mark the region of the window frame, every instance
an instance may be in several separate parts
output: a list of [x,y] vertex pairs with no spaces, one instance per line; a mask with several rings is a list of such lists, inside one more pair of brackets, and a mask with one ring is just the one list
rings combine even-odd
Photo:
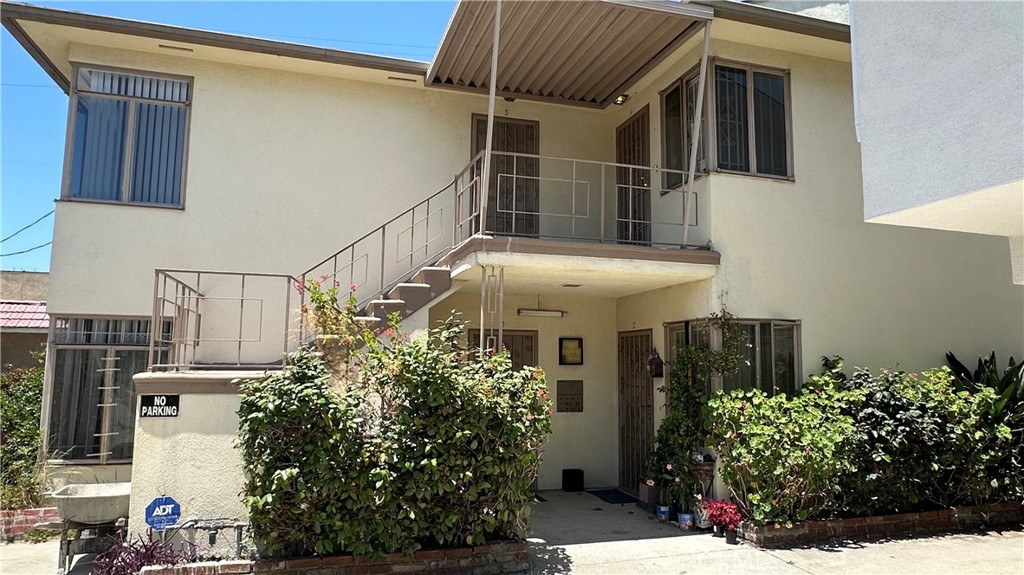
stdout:
[[[195,86],[194,77],[146,70],[116,67],[77,61],[71,61],[72,68],[69,92],[69,102],[60,201],[67,201],[179,210],[185,210],[192,108]],[[124,145],[120,195],[118,200],[70,197],[78,99],[80,92],[89,97],[125,101],[129,103],[125,125],[126,140]],[[132,163],[135,146],[135,131],[138,112],[136,104],[157,104],[185,108],[185,127],[182,151],[181,184],[179,203],[175,205],[146,202],[131,202]],[[185,103],[100,93],[78,89],[77,84],[78,71],[83,68],[94,70],[189,82],[188,99]]]
[[[76,458],[52,458],[50,439],[50,423],[55,387],[57,352],[63,350],[101,350],[106,354],[115,354],[120,351],[139,352],[148,352],[150,347],[148,342],[144,344],[108,343],[57,343],[57,324],[62,321],[77,319],[86,319],[116,321],[152,321],[151,316],[135,316],[76,314],[62,314],[58,316],[51,316],[48,329],[48,341],[44,371],[44,385],[41,403],[40,427],[44,431],[41,435],[41,451],[47,463],[54,465],[107,465],[132,464],[132,458],[114,458],[104,453],[110,449],[108,435],[100,435],[99,453],[96,457]],[[113,417],[117,406],[103,406],[100,416],[103,434],[109,434],[114,424]],[[133,407],[133,424],[138,416],[135,405]],[[152,338],[152,325],[145,331]],[[105,374],[104,378],[115,376]],[[162,351],[167,347],[157,347]]]
[[[705,83],[709,91],[706,97],[714,113],[705,115],[710,124],[710,132],[716,145],[711,145],[705,140],[705,153],[708,160],[708,167],[713,166],[714,171],[721,173],[759,177],[787,181],[795,180],[792,137],[791,71],[786,69],[712,57],[709,63],[709,71],[711,79]],[[717,91],[715,78],[718,66],[745,70],[747,79],[747,146],[749,170],[745,171],[722,169],[718,167],[717,144],[718,139],[717,124]],[[784,97],[787,157],[787,176],[757,172],[753,77],[755,71],[782,77]]]
[[[755,340],[752,344],[752,352],[755,362],[752,366],[755,377],[755,388],[764,391],[761,379],[761,325],[768,324],[772,333],[772,346],[774,354],[774,330],[776,326],[792,326],[794,330],[794,390],[799,391],[803,385],[802,370],[802,320],[774,318],[735,318],[737,324],[754,326]],[[707,322],[706,318],[666,322],[663,324],[664,330],[665,363],[669,365],[676,359],[672,353],[672,332],[682,328],[687,346],[693,342],[702,323]],[[710,393],[724,389],[724,377],[714,376],[706,384],[706,392]],[[721,350],[722,340],[721,333],[716,330],[709,334],[711,349]],[[774,369],[771,395],[777,394],[780,388],[774,380]]]
[[[683,117],[682,134],[683,166],[680,170],[686,173],[680,183],[674,186],[669,186],[666,181],[667,174],[662,175],[662,189],[673,191],[680,190],[684,187],[689,171],[690,143],[687,135],[686,116],[686,85],[690,80],[699,79],[700,69],[699,62],[671,82],[659,92],[660,117],[659,122],[660,132],[661,160],[663,168],[675,170],[675,168],[668,168],[667,152],[668,142],[666,123],[667,118],[665,101],[667,94],[676,88],[680,88],[680,105]],[[712,158],[708,152],[708,140],[710,132],[710,121],[709,107],[705,105],[702,110],[701,126],[698,141],[703,140],[704,168],[699,167],[694,170],[694,181],[711,172]],[[709,82],[705,82],[705,104],[710,102]],[[698,152],[698,162],[700,158],[700,152]]]

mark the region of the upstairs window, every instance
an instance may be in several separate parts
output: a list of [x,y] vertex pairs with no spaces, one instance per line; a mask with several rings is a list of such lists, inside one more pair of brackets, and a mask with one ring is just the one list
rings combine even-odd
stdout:
[[71,104],[74,116],[70,141],[70,162],[66,198],[176,207],[181,207],[191,83],[188,79],[140,75],[81,67],[75,69]]
[[[734,173],[789,178],[793,175],[791,152],[790,115],[788,100],[789,81],[787,72],[729,63],[712,65],[707,83],[709,95],[704,107],[709,128],[701,127],[695,173],[706,173],[709,169]],[[666,169],[687,172],[699,91],[699,71],[692,71],[662,91],[663,164]],[[680,185],[685,177],[681,174],[669,173],[665,175],[665,188],[672,188]],[[710,149],[705,142],[705,133],[712,135]]]

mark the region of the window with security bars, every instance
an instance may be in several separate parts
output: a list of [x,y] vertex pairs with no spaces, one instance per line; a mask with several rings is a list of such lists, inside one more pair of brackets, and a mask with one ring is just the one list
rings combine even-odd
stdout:
[[714,70],[715,111],[714,115],[716,138],[715,150],[718,170],[783,177],[792,177],[789,123],[787,105],[788,73],[764,70],[755,67],[734,65],[715,65]]
[[191,83],[189,79],[137,74],[81,67],[76,67],[72,89],[71,106],[73,117],[69,142],[70,163],[64,196],[68,198],[136,204],[181,207],[182,199]]
[[[50,458],[64,460],[97,460],[101,463],[130,460],[132,456],[135,416],[135,394],[132,376],[147,369],[149,360],[150,321],[142,319],[100,318],[55,318],[53,329],[53,370],[49,388],[46,448]],[[161,326],[161,336],[170,332],[170,321]],[[155,353],[162,355],[164,351],[158,348]]]

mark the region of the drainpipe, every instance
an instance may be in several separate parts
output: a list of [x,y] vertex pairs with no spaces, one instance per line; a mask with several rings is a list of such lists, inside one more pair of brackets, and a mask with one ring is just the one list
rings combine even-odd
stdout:
[[488,106],[486,139],[481,182],[480,225],[479,229],[481,234],[486,233],[486,219],[489,190],[489,180],[493,147],[494,113],[495,107],[500,28],[502,0],[494,0],[495,12],[493,27],[493,32]]
[[698,85],[698,92],[700,96],[696,104],[694,120],[693,133],[689,158],[689,168],[684,195],[682,247],[685,249],[688,243],[691,196],[695,175],[697,156],[699,146],[702,121],[703,104],[706,98],[706,81],[707,63],[709,52],[711,19],[704,22],[704,35]]

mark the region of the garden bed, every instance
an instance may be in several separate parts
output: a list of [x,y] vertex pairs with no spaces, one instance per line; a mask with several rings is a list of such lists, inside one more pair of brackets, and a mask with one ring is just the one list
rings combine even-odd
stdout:
[[932,511],[839,519],[815,520],[799,523],[790,528],[771,526],[756,527],[745,521],[740,525],[738,536],[752,546],[765,548],[796,547],[804,545],[847,540],[862,540],[904,536],[933,532],[956,531],[985,526],[1015,525],[1024,522],[1024,506],[1017,502],[1010,501],[975,507],[954,508]]
[[380,558],[345,556],[267,561],[241,561],[205,562],[180,565],[172,567],[152,566],[143,568],[140,575],[237,575],[241,574],[296,575],[311,573],[318,575],[333,575],[401,573],[426,573],[480,575],[515,573],[525,573],[529,571],[528,546],[526,542],[507,541],[472,547],[456,548],[440,550],[423,550],[415,552],[411,559],[400,553],[394,553]]
[[8,541],[17,539],[33,529],[36,524],[61,521],[57,507],[47,507],[45,508],[37,508],[14,510],[0,510],[0,538]]

